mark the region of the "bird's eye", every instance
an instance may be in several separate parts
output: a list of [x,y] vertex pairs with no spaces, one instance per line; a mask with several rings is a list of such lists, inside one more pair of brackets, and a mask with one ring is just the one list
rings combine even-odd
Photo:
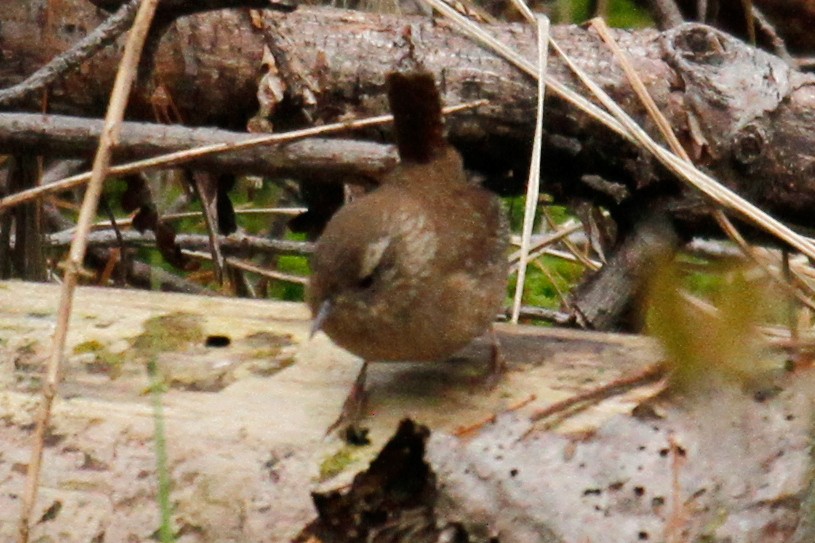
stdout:
[[372,273],[364,277],[359,280],[358,285],[359,288],[364,290],[369,288],[373,285],[374,279],[374,274]]

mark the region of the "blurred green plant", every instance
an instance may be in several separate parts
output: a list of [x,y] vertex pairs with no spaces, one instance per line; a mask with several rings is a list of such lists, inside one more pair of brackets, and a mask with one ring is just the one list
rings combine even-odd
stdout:
[[762,361],[764,353],[763,344],[757,326],[773,308],[767,301],[767,293],[760,285],[747,280],[745,269],[730,270],[716,277],[718,284],[712,293],[716,311],[709,311],[692,304],[683,293],[686,282],[676,263],[666,262],[655,267],[647,301],[646,324],[648,332],[660,341],[664,349],[671,372],[671,391],[686,392],[708,388],[704,384],[727,382],[750,386],[760,373],[766,369]]

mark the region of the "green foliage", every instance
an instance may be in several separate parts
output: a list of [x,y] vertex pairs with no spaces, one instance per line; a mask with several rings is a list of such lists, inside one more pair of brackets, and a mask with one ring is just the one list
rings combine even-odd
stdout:
[[[305,296],[305,289],[304,285],[280,281],[275,281],[270,286],[268,295],[272,298],[288,301],[303,301]],[[279,257],[278,264],[278,270],[285,273],[308,274],[308,260],[304,257],[289,255]]]
[[[567,293],[577,284],[583,273],[582,265],[551,256],[543,256],[536,261],[528,263],[524,289],[524,300],[526,304],[551,309],[557,309],[563,304],[559,293]],[[524,196],[505,198],[505,203],[511,228],[514,232],[518,232],[522,229],[524,210]],[[556,224],[561,224],[573,218],[566,207],[555,205],[547,205],[546,211]],[[510,278],[507,290],[507,303],[511,305],[518,278],[514,275]],[[538,229],[543,218],[542,214],[538,214],[533,230]],[[542,201],[550,201],[549,196],[544,194],[541,198]]]
[[[544,256],[539,259],[540,267],[534,263],[530,262],[527,268],[524,290],[524,300],[525,304],[551,309],[556,309],[560,307],[562,302],[558,291],[567,294],[582,276],[583,270],[582,265],[551,256]],[[509,282],[508,289],[508,304],[511,304],[517,282],[517,276],[513,275]],[[546,269],[545,273],[541,268]]]
[[122,178],[116,177],[106,179],[104,187],[104,196],[116,216],[120,216],[124,214],[124,212],[121,207],[121,198],[127,187],[127,183]]
[[[503,199],[505,208],[509,219],[511,229],[517,233],[521,230],[523,223],[525,200],[525,196],[514,196]],[[550,196],[546,194],[542,194],[539,201],[546,204],[546,211],[556,224],[560,224],[573,217],[565,206],[547,204],[552,201]],[[542,214],[538,213],[532,230],[539,228],[544,219]]]
[[[609,0],[607,22],[611,27],[632,28],[640,28],[653,25],[653,21],[645,8],[640,6],[634,0]],[[593,1],[588,0],[558,0],[558,22],[564,22],[581,23],[593,17],[592,8]]]
[[[270,285],[269,292],[270,297],[288,301],[303,301],[305,294],[305,288],[303,285],[279,281],[275,281]],[[308,276],[310,272],[309,260],[308,257],[297,255],[282,255],[277,258],[277,269],[282,272],[302,276]],[[296,241],[305,241],[305,235],[301,234],[287,233],[286,239]]]
[[609,5],[608,24],[613,27],[628,28],[643,28],[653,25],[653,21],[645,8],[638,5],[632,0],[612,0]]

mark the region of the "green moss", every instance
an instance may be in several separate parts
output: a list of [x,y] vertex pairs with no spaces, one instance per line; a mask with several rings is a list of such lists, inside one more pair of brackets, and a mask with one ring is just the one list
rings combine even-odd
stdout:
[[[525,196],[516,196],[503,199],[505,208],[508,215],[511,229],[515,232],[520,232],[522,228],[525,209]],[[560,224],[573,217],[565,207],[557,205],[547,205],[546,211],[556,224]],[[538,212],[533,228],[533,232],[539,227],[544,218],[542,214]],[[552,201],[551,197],[546,194],[541,194],[540,201],[548,203]]]
[[94,340],[89,340],[76,345],[72,352],[77,355],[88,354],[93,354],[94,358],[92,362],[88,362],[84,365],[88,371],[92,373],[101,373],[108,374],[113,380],[121,375],[124,358],[123,354],[114,353],[108,350],[101,342]]
[[191,344],[202,344],[204,340],[204,334],[195,315],[184,313],[173,313],[151,318],[145,322],[143,333],[134,340],[133,347],[137,354],[144,356],[152,356],[160,352],[180,350]]
[[320,466],[319,480],[322,481],[328,480],[341,473],[346,467],[354,462],[356,458],[351,447],[344,447],[325,459]]
[[104,349],[104,347],[101,342],[94,340],[89,340],[79,344],[74,347],[73,352],[76,354],[95,353]]

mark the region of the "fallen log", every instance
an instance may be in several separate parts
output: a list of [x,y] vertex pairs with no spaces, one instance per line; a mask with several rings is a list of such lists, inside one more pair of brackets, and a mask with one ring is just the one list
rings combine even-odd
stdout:
[[[654,368],[663,357],[655,342],[645,337],[518,326],[499,325],[499,336],[511,369],[494,390],[479,381],[488,367],[489,343],[480,340],[453,360],[437,364],[375,364],[369,371],[370,397],[365,419],[371,444],[353,447],[324,432],[337,415],[361,361],[332,346],[323,335],[308,341],[309,314],[301,304],[80,287],[74,307],[63,381],[46,447],[42,487],[32,535],[69,542],[146,540],[157,530],[156,472],[147,360],[156,360],[166,389],[162,394],[172,490],[174,528],[187,541],[288,541],[319,520],[310,494],[342,490],[375,457],[406,415],[430,429],[428,444],[421,446],[432,480],[431,518],[443,529],[459,526],[475,541],[533,541],[628,540],[656,540],[671,530],[735,541],[785,541],[805,519],[806,488],[809,483],[810,406],[807,374],[784,374],[766,382],[774,394],[760,397],[729,388],[689,401],[651,399],[663,386],[650,380],[614,389],[613,383]],[[10,539],[15,532],[44,355],[49,345],[59,288],[41,284],[2,281],[0,291],[0,537]],[[559,409],[535,423],[535,413],[605,385],[609,393]]]

